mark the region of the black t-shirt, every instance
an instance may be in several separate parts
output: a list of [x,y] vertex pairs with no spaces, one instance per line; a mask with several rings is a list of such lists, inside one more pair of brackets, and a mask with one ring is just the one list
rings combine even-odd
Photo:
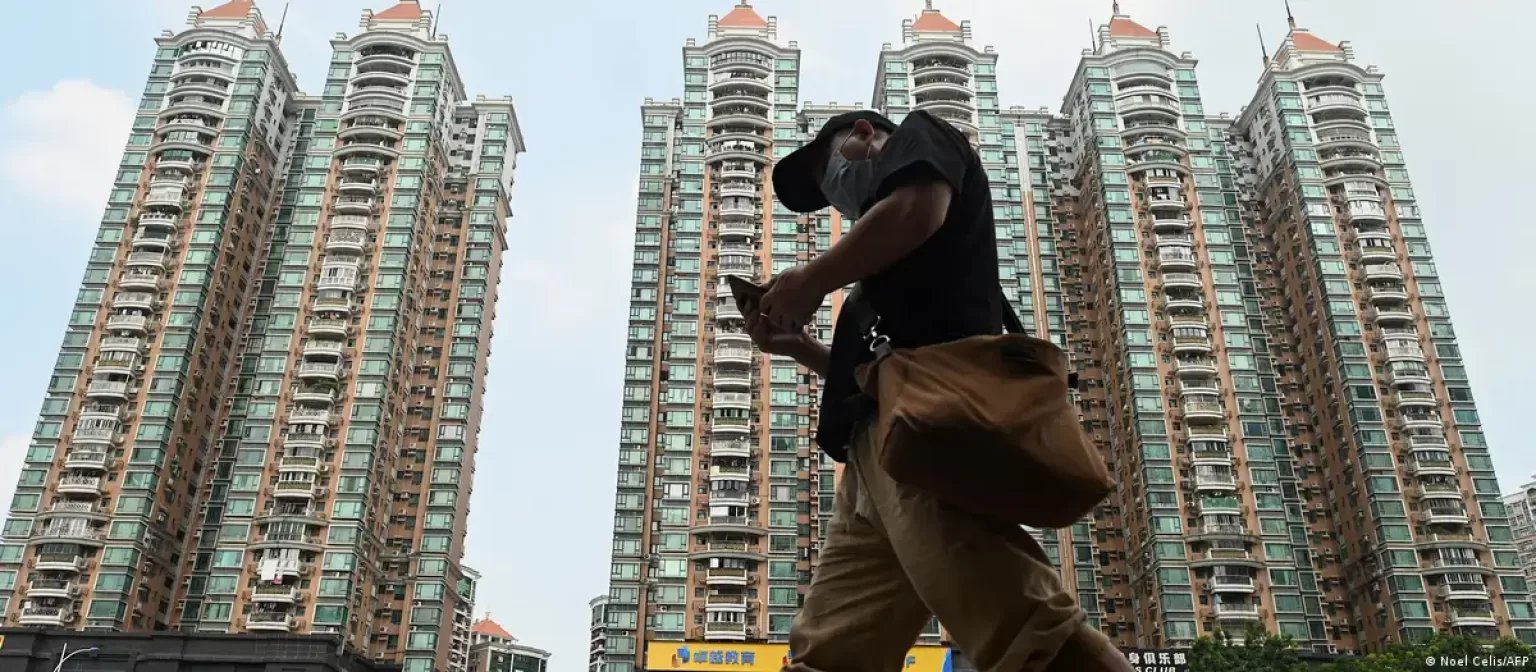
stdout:
[[925,112],[910,113],[874,159],[874,191],[865,200],[866,211],[898,188],[917,181],[941,179],[954,191],[943,225],[918,249],[899,262],[856,286],[845,302],[836,325],[817,432],[817,444],[834,459],[842,462],[854,428],[872,408],[860,393],[852,372],[859,364],[873,359],[857,316],[864,311],[879,316],[879,332],[890,338],[893,347],[920,347],[978,335],[1003,333],[1003,325],[993,213],[988,178],[978,156],[961,132]]

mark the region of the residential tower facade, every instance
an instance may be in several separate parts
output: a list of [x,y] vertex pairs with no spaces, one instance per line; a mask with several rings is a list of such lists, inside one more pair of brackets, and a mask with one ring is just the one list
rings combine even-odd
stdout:
[[193,10],[189,30],[164,36],[141,111],[147,142],[132,137],[120,178],[124,208],[111,208],[81,296],[97,306],[82,308],[66,339],[64,363],[85,365],[56,375],[32,449],[38,466],[24,471],[0,561],[16,563],[18,578],[7,618],[15,624],[78,628],[335,633],[368,658],[400,662],[410,671],[464,668],[476,573],[460,565],[513,169],[523,143],[510,99],[466,98],[446,37],[436,32],[432,14],[411,0],[362,17],[358,35],[336,38],[323,93],[301,97],[254,3],[238,0],[207,11]]
[[[915,109],[937,114],[971,137],[992,183],[1002,280],[1028,328],[1066,348],[1082,381],[1073,398],[1121,487],[1090,518],[1063,530],[1033,530],[1096,626],[1125,646],[1180,647],[1214,631],[1258,625],[1316,651],[1367,651],[1439,630],[1536,640],[1528,586],[1521,572],[1509,507],[1502,503],[1377,70],[1357,64],[1352,50],[1294,27],[1265,67],[1258,93],[1239,117],[1206,113],[1193,55],[1175,50],[1167,28],[1149,29],[1116,10],[1082,58],[1059,112],[1000,105],[994,49],[972,47],[969,23],[952,21],[929,4],[878,57],[872,106],[898,121]],[[828,118],[858,105],[792,105],[791,52],[776,47],[775,25],[742,4],[711,24],[710,41],[685,48],[685,99],[647,103],[612,587],[605,615],[604,660],[618,671],[678,669],[678,655],[753,652],[785,639],[791,594],[806,589],[839,470],[813,450],[807,430],[815,425],[816,376],[750,349],[719,275],[739,271],[756,281],[829,247],[850,226],[834,210],[798,217],[773,203],[771,162],[811,138]],[[735,76],[756,81],[752,138],[737,128]],[[824,340],[843,296],[835,292],[813,326]],[[714,314],[694,314],[694,290],[715,286]],[[802,489],[796,517],[776,498],[778,485]],[[763,63],[743,75],[728,74],[732,63]],[[936,622],[921,644],[945,639]],[[667,484],[687,473],[696,490]],[[716,528],[720,513],[742,527]]]

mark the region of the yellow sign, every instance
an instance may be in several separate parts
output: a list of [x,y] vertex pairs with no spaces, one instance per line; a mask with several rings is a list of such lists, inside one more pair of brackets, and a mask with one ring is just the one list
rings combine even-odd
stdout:
[[[787,663],[791,653],[787,644],[769,644],[718,642],[651,642],[647,644],[645,669],[651,672],[779,672]],[[942,646],[918,646],[910,649],[905,661],[904,672],[945,672],[949,649]]]

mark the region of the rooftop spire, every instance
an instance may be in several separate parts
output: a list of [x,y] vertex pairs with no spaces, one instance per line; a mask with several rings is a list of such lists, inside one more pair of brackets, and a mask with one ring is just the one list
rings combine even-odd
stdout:
[[1120,5],[1118,0],[1114,0],[1112,3],[1112,15],[1120,15]]
[[1289,29],[1293,31],[1296,30],[1297,26],[1295,18],[1293,14],[1288,0],[1284,0],[1284,4],[1286,11]]

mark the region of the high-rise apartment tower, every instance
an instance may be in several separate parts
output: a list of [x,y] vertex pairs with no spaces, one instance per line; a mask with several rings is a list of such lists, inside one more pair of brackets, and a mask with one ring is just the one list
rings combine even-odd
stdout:
[[[1086,426],[1121,485],[1090,519],[1063,530],[1034,530],[1095,625],[1125,646],[1186,646],[1204,634],[1259,625],[1317,651],[1365,651],[1442,630],[1536,641],[1536,624],[1507,506],[1502,502],[1377,69],[1358,65],[1350,45],[1328,43],[1293,25],[1274,57],[1266,55],[1258,93],[1237,119],[1205,112],[1193,55],[1174,51],[1168,30],[1147,28],[1116,10],[1080,61],[1059,112],[1000,106],[994,50],[972,47],[970,25],[946,18],[929,4],[878,57],[873,105],[897,121],[915,109],[940,115],[972,138],[992,185],[1001,277],[1027,326],[1068,349],[1082,382],[1076,396]],[[685,48],[685,99],[647,106],[612,583],[607,614],[606,662],[617,669],[677,669],[684,654],[696,665],[784,639],[794,593],[804,589],[828,515],[836,468],[809,445],[807,430],[815,425],[816,376],[751,350],[720,275],[738,272],[759,279],[829,247],[848,226],[834,211],[797,217],[771,200],[771,162],[812,137],[828,117],[855,106],[794,104],[795,52],[776,47],[773,25],[742,5],[711,25],[710,42]],[[825,305],[815,327],[824,340],[842,296]]]
[[299,96],[272,32],[250,0],[237,0],[207,11],[193,10],[187,31],[164,35],[65,341],[0,548],[0,568],[15,584],[5,612],[9,623],[77,628],[338,633],[369,658],[402,662],[407,670],[460,669],[467,663],[467,618],[477,575],[460,564],[513,168],[523,145],[510,99],[466,99],[446,38],[414,0],[363,16],[358,35],[337,38],[321,96]]

